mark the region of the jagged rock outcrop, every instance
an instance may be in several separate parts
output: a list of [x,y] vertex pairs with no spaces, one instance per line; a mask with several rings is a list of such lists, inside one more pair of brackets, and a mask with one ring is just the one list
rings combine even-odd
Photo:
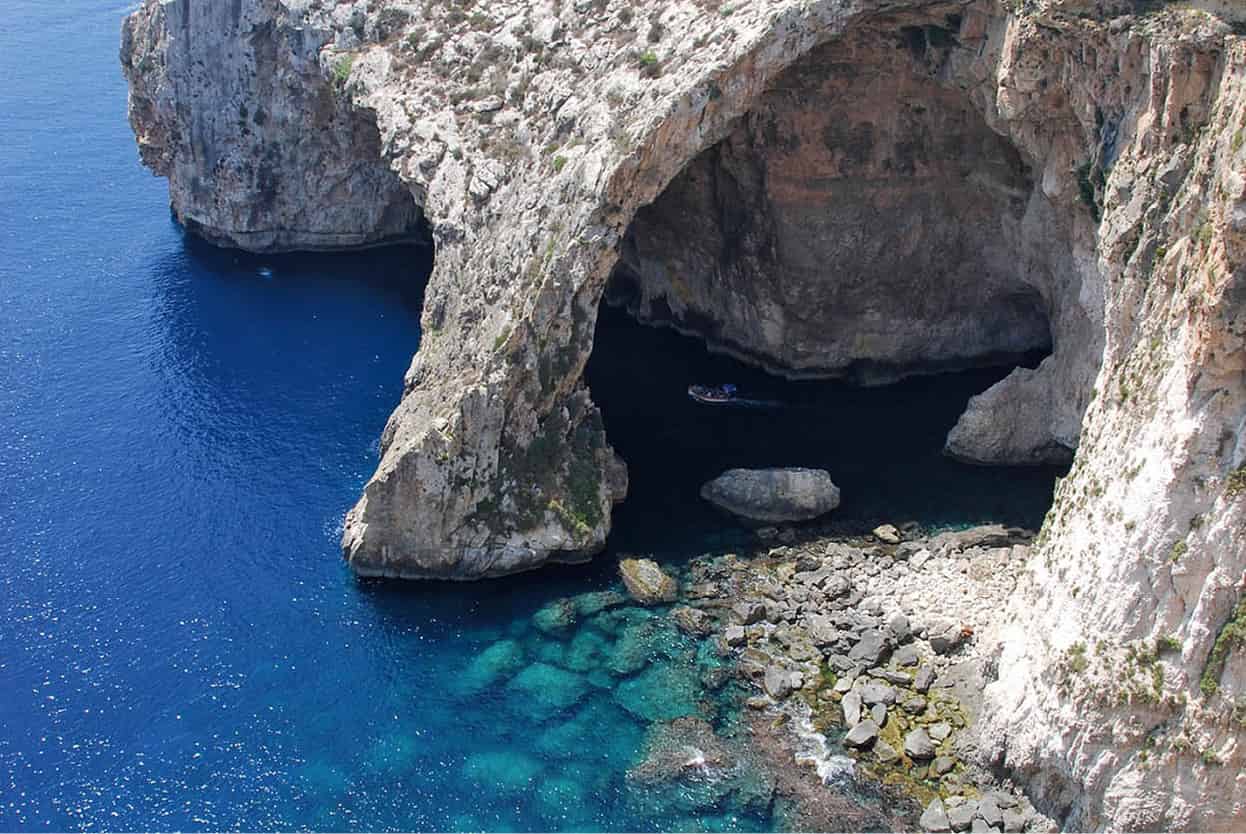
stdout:
[[[984,754],[1028,783],[1035,804],[1072,827],[1241,828],[1245,791],[1239,697],[1246,697],[1246,662],[1234,618],[1246,577],[1246,45],[1225,16],[1241,13],[1224,0],[1205,0],[1204,8],[1105,0],[776,0],[714,7],[693,2],[458,5],[378,0],[369,4],[237,0],[229,5],[147,0],[128,21],[121,54],[131,85],[131,117],[146,162],[169,179],[173,208],[187,225],[213,239],[255,249],[364,245],[409,233],[421,208],[438,247],[423,316],[423,342],[386,430],[381,463],[349,516],[343,547],[361,575],[474,578],[587,557],[601,547],[627,480],[581,378],[598,308],[623,253],[624,295],[644,316],[668,320],[718,346],[787,372],[850,373],[868,380],[972,361],[1050,342],[1052,354],[1034,371],[1018,371],[971,404],[949,439],[949,452],[981,463],[1065,458],[1076,450],[1013,610],[1024,613],[999,635],[999,679],[986,690]],[[652,220],[672,205],[731,209],[682,238],[688,252],[662,252]],[[783,97],[781,83],[794,77],[843,101],[810,107]],[[842,297],[848,314],[820,334],[810,322]],[[944,196],[975,228],[959,228],[917,186]],[[929,139],[904,157],[902,140],[910,129]],[[801,140],[790,149],[767,126],[789,128]],[[747,285],[778,262],[774,286]],[[734,232],[743,232],[737,252],[715,251]],[[938,336],[925,355],[919,337],[922,326]],[[825,197],[833,224],[809,210]],[[939,129],[972,146],[939,145]],[[679,291],[671,279],[673,263],[689,276]],[[1113,684],[1120,669],[1133,669],[1133,683]]]

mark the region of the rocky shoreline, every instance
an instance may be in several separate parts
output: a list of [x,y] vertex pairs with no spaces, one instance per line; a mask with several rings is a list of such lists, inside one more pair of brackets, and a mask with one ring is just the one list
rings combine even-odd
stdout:
[[[789,817],[817,827],[819,795],[807,782],[828,784],[855,772],[888,793],[891,817],[850,817],[860,826],[919,827],[928,831],[1054,831],[1054,824],[1035,810],[1017,786],[978,765],[975,725],[984,685],[994,676],[996,624],[1029,558],[1033,532],[996,525],[928,534],[915,527],[882,526],[857,536],[815,527],[759,529],[755,552],[700,556],[686,565],[678,602],[669,615],[684,632],[716,640],[720,654],[735,657],[737,673],[755,693],[747,699],[752,744],[776,761],[776,772],[791,771],[784,795],[795,799]],[[648,560],[628,560],[624,579],[640,565],[650,578],[656,566]],[[841,829],[849,817],[826,820]]]

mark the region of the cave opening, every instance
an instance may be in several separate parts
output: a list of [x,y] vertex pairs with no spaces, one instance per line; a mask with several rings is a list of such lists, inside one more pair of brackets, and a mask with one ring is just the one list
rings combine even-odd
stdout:
[[[1060,227],[1028,161],[1008,139],[992,131],[956,77],[958,19],[943,26],[881,24],[820,47],[780,75],[726,138],[692,160],[654,202],[638,211],[620,246],[620,258],[604,295],[586,378],[612,444],[629,466],[629,498],[615,510],[614,547],[655,549],[672,540],[672,525],[693,538],[725,530],[724,517],[698,497],[700,485],[731,467],[801,466],[827,469],[843,492],[842,505],[827,518],[852,530],[884,522],[941,526],[997,521],[1036,529],[1044,519],[1061,466],[972,466],[943,455],[944,440],[970,401],[1018,367],[1035,367],[1054,350],[1061,281],[1070,267],[1067,240],[1051,245]],[[687,397],[688,385],[730,383],[772,407],[706,406]]]

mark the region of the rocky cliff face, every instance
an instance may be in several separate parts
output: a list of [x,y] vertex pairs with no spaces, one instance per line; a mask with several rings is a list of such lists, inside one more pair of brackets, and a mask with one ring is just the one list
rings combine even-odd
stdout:
[[189,229],[214,242],[255,251],[342,249],[417,237],[420,233],[420,209],[409,189],[381,158],[379,131],[364,111],[355,110],[333,85],[344,80],[345,63],[326,75],[320,64],[320,49],[330,36],[329,21],[316,22],[303,8],[278,2],[208,2],[175,1],[145,4],[124,23],[120,60],[130,85],[130,116],[144,164],[169,180],[171,205],[178,219]]
[[742,4],[578,2],[480,4],[240,1],[213,6],[149,0],[127,22],[121,55],[131,84],[131,115],[146,162],[169,179],[173,206],[187,225],[216,240],[256,249],[362,245],[411,233],[422,210],[439,247],[423,315],[424,341],[384,435],[382,462],[347,521],[343,547],[361,575],[474,578],[587,557],[601,547],[627,480],[581,377],[606,288],[644,317],[699,334],[713,345],[786,373],[887,378],[1049,345],[1052,356],[974,399],[947,441],[950,454],[981,462],[1042,461],[1075,455],[1014,608],[1027,616],[999,634],[999,679],[987,692],[984,755],[1027,780],[1036,802],[1074,827],[1236,827],[1243,823],[1241,697],[1246,697],[1240,601],[1246,569],[1246,134],[1245,40],[1233,32],[1228,3],[1170,9],[1163,2],[787,0]]

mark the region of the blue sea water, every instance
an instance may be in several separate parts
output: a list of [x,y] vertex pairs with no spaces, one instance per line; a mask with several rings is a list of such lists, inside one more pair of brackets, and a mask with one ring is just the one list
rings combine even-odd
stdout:
[[[341,520],[376,464],[376,443],[419,339],[418,312],[431,252],[411,248],[342,255],[255,257],[219,250],[187,238],[168,216],[165,184],[140,168],[125,116],[125,87],[115,60],[123,5],[95,0],[8,0],[0,30],[0,628],[0,830],[271,829],[757,829],[775,824],[768,811],[719,802],[711,807],[635,789],[623,774],[640,756],[649,722],[696,712],[730,731],[736,699],[729,688],[710,697],[694,681],[721,661],[654,615],[626,605],[595,612],[615,583],[611,560],[471,586],[356,582],[337,553]],[[644,485],[665,481],[638,465],[638,501],[620,519],[620,541],[691,555],[721,529],[686,496],[687,537],[670,525],[672,496]],[[627,397],[598,385],[624,446],[629,442]],[[1021,499],[1041,519],[1044,475]],[[977,504],[948,510],[952,522],[995,512]],[[997,481],[960,492],[995,494]]]

